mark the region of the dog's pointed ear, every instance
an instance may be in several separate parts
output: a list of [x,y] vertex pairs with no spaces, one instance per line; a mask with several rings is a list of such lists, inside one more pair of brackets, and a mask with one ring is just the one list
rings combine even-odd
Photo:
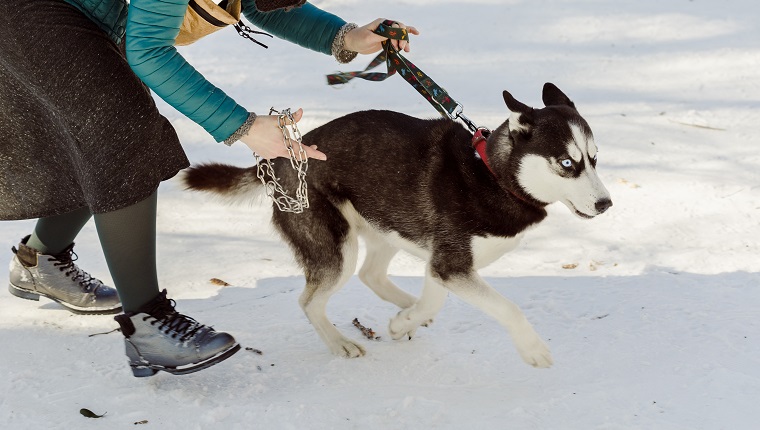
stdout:
[[506,89],[503,93],[503,97],[505,102],[507,106],[510,111],[532,117],[533,112],[533,108],[530,107],[516,100]]
[[560,105],[565,105],[570,107],[575,108],[574,103],[557,87],[553,84],[548,82],[544,84],[542,95],[542,99],[545,106]]
[[510,126],[509,125],[510,131],[525,132],[529,132],[534,122],[534,109],[515,99],[506,89],[503,93],[504,100],[508,108],[512,113],[509,120]]

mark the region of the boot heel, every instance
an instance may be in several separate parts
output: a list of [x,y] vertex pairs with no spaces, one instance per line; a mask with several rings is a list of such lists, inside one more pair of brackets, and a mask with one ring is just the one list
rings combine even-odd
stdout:
[[152,369],[148,367],[136,367],[132,366],[131,369],[135,377],[149,377],[155,375],[158,371],[154,369]]
[[8,284],[8,289],[11,294],[17,297],[30,300],[39,301],[40,295],[36,293],[26,290],[21,289],[17,287],[12,284]]
[[128,338],[125,338],[125,344],[126,354],[129,360],[129,364],[134,376],[137,377],[148,377],[154,375],[159,371],[144,365],[146,361],[142,359],[137,349]]

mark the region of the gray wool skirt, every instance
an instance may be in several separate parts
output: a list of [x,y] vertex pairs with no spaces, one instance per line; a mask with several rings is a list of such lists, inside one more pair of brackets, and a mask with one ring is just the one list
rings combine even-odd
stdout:
[[11,1],[1,0],[0,5],[0,219],[26,219],[53,216],[86,207],[94,214],[114,211],[136,203],[151,195],[163,181],[190,165],[173,127],[158,111],[149,91],[131,70],[121,49],[81,12],[61,0]]

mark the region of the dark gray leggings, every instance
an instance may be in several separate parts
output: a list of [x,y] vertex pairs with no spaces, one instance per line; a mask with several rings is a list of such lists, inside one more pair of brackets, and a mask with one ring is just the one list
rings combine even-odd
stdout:
[[[157,193],[155,192],[144,200],[122,209],[93,216],[97,231],[108,267],[121,300],[124,313],[136,311],[159,294],[156,266],[156,223]],[[27,244],[45,254],[57,254],[73,242],[81,229],[92,217],[89,209],[85,208],[65,214],[39,219],[32,235]]]

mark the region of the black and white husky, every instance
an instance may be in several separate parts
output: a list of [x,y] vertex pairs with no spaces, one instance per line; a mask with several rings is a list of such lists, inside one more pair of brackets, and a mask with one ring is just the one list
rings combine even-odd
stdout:
[[[429,324],[442,307],[449,291],[495,318],[508,330],[524,362],[539,368],[552,365],[552,354],[518,307],[486,283],[476,272],[516,247],[526,231],[546,218],[545,206],[561,200],[575,215],[585,219],[601,214],[613,204],[596,171],[597,149],[589,126],[566,95],[550,82],[543,87],[544,108],[534,109],[514,99],[506,90],[502,95],[512,115],[487,137],[484,157],[477,156],[471,144],[472,136],[460,123],[447,119],[419,119],[391,111],[363,111],[340,117],[302,136],[304,145],[317,145],[328,157],[327,161],[310,163],[307,177],[310,207],[299,215],[273,210],[272,221],[292,249],[305,274],[306,285],[299,302],[308,319],[332,352],[345,357],[363,356],[365,348],[341,334],[327,318],[325,309],[330,296],[340,289],[356,271],[359,236],[365,240],[366,255],[358,277],[381,298],[402,308],[390,321],[389,332],[392,338],[412,337],[419,326]],[[257,167],[243,168],[217,164],[192,166],[183,178],[189,188],[221,194],[236,200],[264,190],[257,176]],[[394,285],[386,275],[389,263],[400,248],[427,261],[422,294],[418,299]],[[296,177],[285,158],[272,160],[284,189],[296,189]]]

